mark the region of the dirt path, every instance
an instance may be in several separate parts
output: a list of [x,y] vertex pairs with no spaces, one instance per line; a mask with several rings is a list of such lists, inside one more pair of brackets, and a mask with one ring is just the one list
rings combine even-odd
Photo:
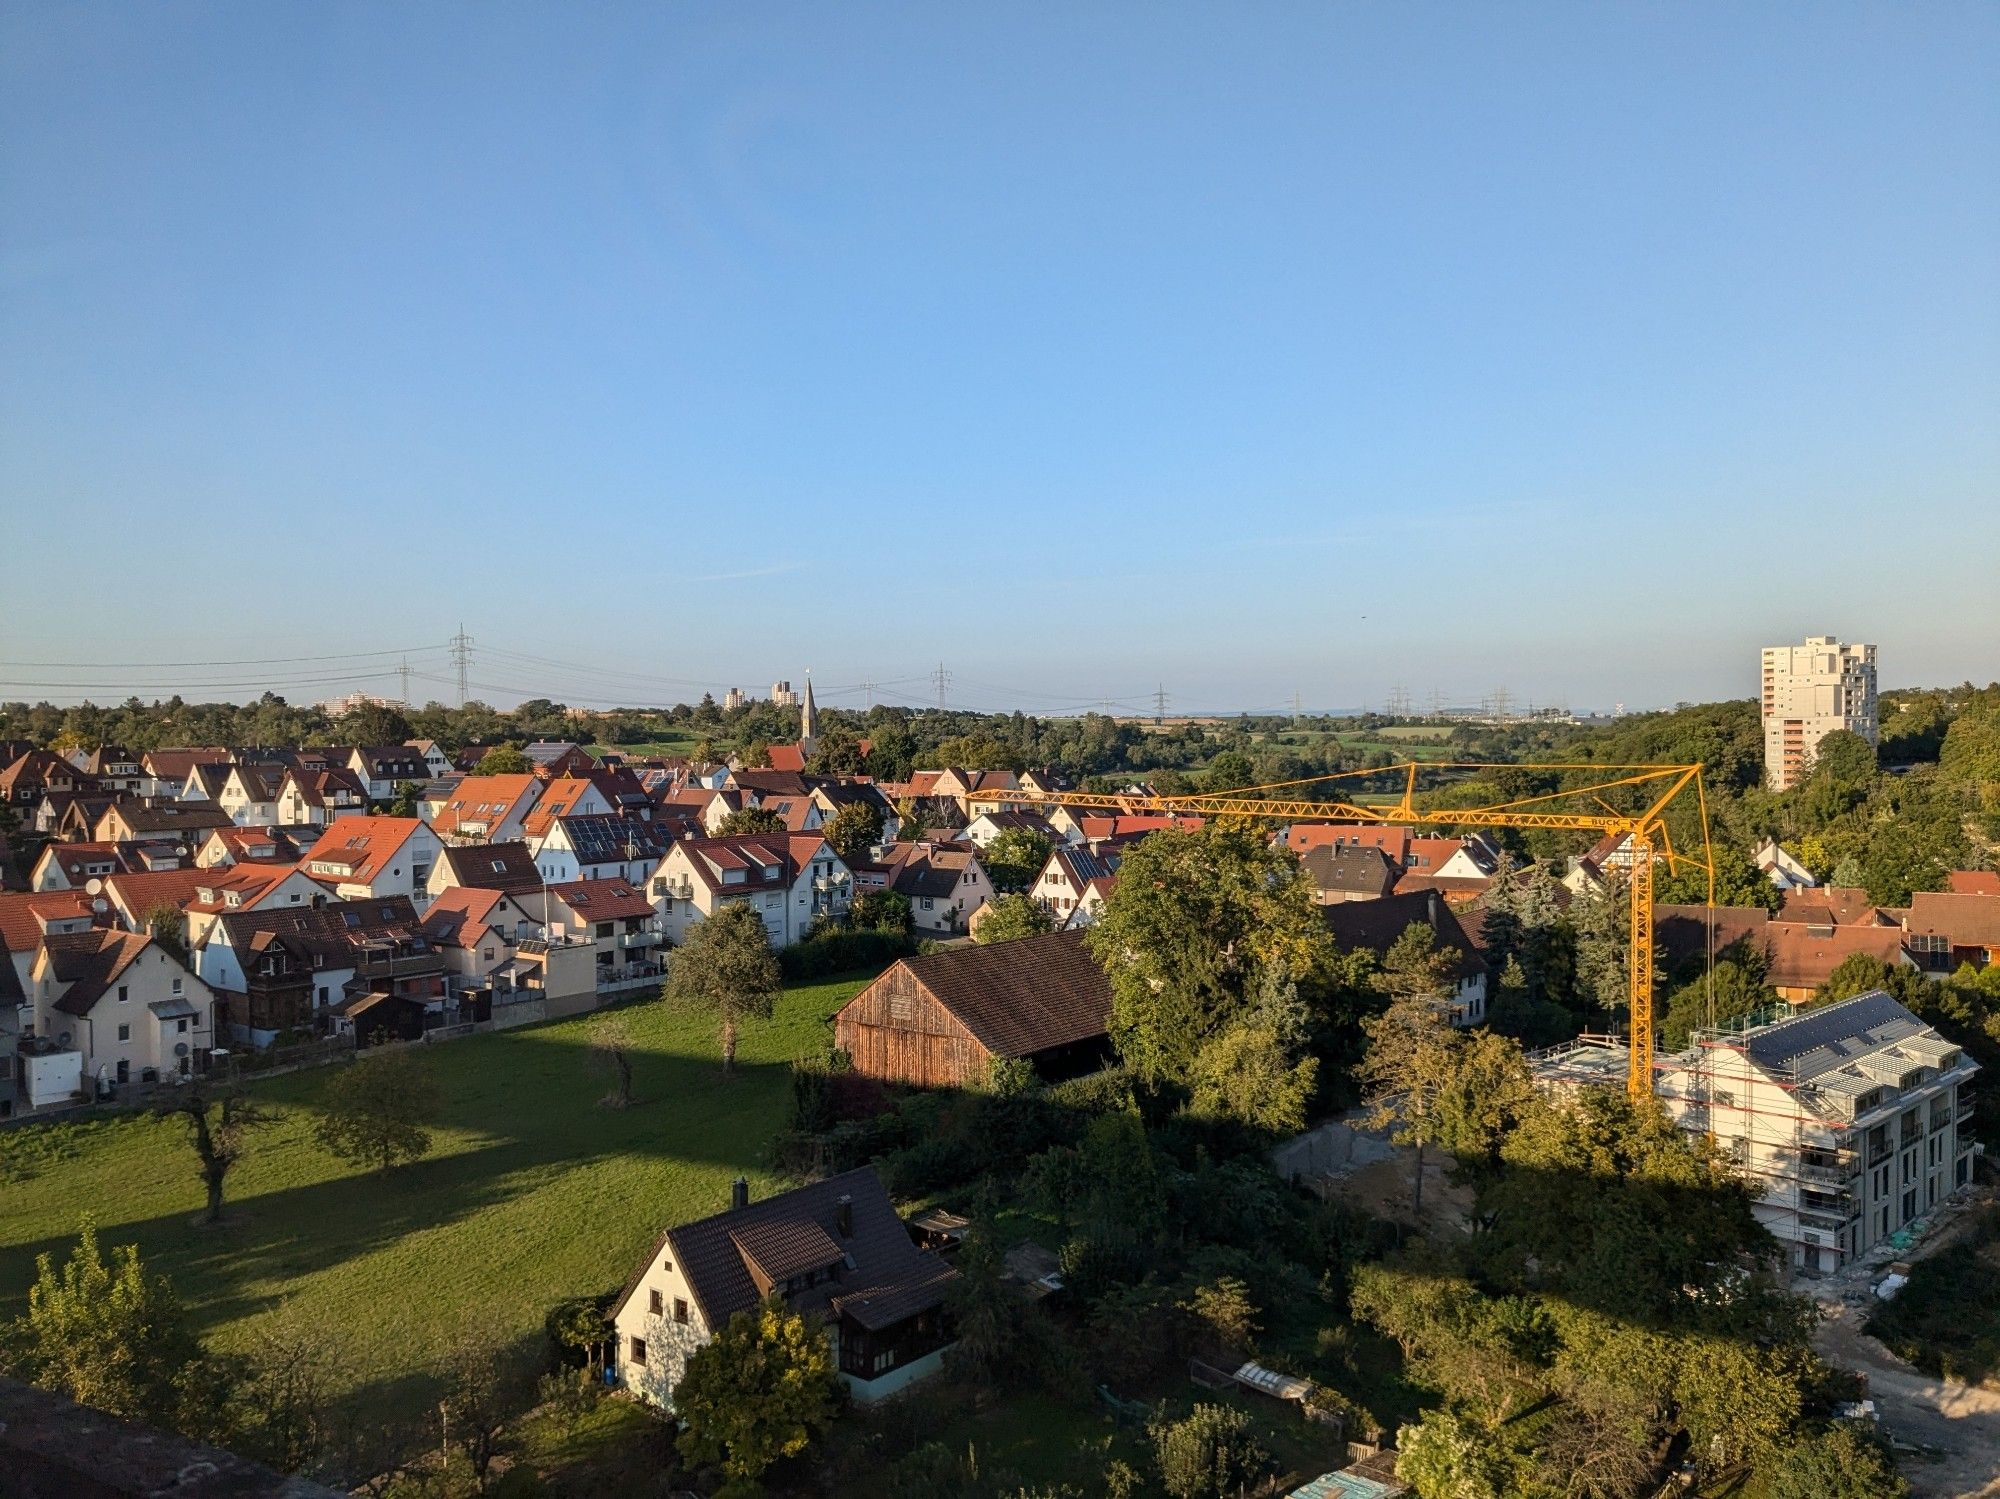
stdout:
[[1882,1344],[1860,1332],[1861,1311],[1842,1306],[1839,1315],[1824,1322],[1814,1341],[1822,1356],[1838,1366],[1866,1374],[1885,1432],[1893,1439],[1935,1451],[1936,1459],[1904,1455],[1900,1464],[1917,1499],[1962,1499],[1966,1496],[2000,1496],[2000,1392],[1932,1378],[1890,1353]]

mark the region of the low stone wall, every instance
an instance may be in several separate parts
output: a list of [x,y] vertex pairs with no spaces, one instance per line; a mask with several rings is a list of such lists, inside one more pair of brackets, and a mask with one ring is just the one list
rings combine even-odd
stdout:
[[1316,1177],[1340,1177],[1393,1155],[1394,1146],[1380,1135],[1363,1130],[1348,1122],[1331,1121],[1273,1147],[1269,1157],[1274,1171],[1290,1182]]

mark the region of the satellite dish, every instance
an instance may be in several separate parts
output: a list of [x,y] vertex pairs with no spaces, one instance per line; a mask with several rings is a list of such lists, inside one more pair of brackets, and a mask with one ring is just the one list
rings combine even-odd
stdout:
[[174,1049],[175,1056],[183,1057],[189,1054],[189,1045],[185,1042],[176,1042]]
[[105,887],[102,878],[93,877],[86,881],[85,889],[88,894],[94,897],[100,895]]
[[92,909],[95,914],[104,914],[110,909],[108,902],[99,897],[92,900]]
[[64,1031],[58,1034],[57,1040],[59,1045],[66,1047],[71,1043],[71,1032]]

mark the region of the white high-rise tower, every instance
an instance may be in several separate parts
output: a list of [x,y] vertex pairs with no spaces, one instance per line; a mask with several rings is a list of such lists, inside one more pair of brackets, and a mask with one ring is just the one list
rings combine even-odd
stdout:
[[1877,699],[1876,646],[1863,644],[1843,644],[1832,637],[1808,637],[1802,646],[1766,647],[1762,652],[1762,716],[1767,784],[1776,791],[1794,786],[1808,773],[1819,744],[1830,733],[1843,730],[1858,734],[1872,745],[1879,745],[1879,715]]

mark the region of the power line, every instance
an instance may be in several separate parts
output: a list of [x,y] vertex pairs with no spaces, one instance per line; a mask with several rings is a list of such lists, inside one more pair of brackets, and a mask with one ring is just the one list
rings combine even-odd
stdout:
[[256,658],[228,660],[133,663],[21,661],[0,662],[0,666],[19,668],[97,670],[150,670],[171,671],[257,665],[274,665],[370,659],[438,649],[434,644],[419,647],[278,658]]

